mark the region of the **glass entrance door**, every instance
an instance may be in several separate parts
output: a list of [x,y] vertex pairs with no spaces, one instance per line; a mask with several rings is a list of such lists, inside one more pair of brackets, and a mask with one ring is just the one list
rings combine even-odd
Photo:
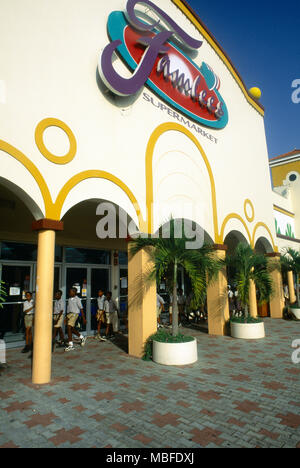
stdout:
[[66,293],[68,298],[70,288],[76,288],[78,296],[81,299],[87,322],[86,326],[83,324],[82,317],[79,317],[78,324],[81,332],[86,332],[88,334],[97,329],[97,323],[96,319],[97,309],[97,298],[99,289],[103,289],[106,294],[110,287],[110,268],[78,266],[74,267],[67,266],[66,271]]
[[24,324],[23,303],[26,291],[32,291],[33,281],[33,264],[14,265],[2,264],[2,279],[7,295],[2,309],[0,309],[0,339],[4,337],[6,343],[9,343],[23,341],[24,331],[25,331]]
[[110,277],[109,273],[110,273],[109,269],[104,268],[91,268],[91,330],[97,330],[97,323],[96,316],[98,308],[97,301],[98,296],[98,292],[101,288],[104,292],[105,295],[110,288]]

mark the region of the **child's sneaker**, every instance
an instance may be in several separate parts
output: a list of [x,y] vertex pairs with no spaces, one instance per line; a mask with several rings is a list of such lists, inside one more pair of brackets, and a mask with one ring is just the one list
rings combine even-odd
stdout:
[[73,345],[69,345],[65,348],[65,352],[69,352],[75,350],[75,349]]
[[86,337],[82,337],[81,340],[81,347],[84,347],[86,343],[87,338]]
[[100,341],[105,342],[107,341],[107,338],[104,336],[100,336],[99,339]]

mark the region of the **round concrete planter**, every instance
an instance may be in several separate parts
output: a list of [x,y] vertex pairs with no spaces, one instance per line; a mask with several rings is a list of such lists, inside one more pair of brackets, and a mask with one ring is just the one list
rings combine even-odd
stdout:
[[290,307],[289,310],[295,317],[298,320],[300,320],[300,308],[296,308]]
[[195,338],[193,341],[182,343],[168,343],[153,341],[153,361],[159,364],[166,365],[187,365],[195,363],[198,359],[197,341]]
[[264,324],[263,322],[259,323],[249,323],[251,324],[243,323],[237,323],[231,322],[231,336],[234,338],[251,340],[252,339],[260,339],[265,337],[265,329]]

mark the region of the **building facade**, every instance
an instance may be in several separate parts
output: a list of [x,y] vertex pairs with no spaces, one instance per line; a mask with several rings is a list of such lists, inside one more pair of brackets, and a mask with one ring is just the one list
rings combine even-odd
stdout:
[[273,183],[274,214],[276,229],[277,243],[280,248],[290,247],[299,251],[300,237],[300,209],[299,205],[300,195],[300,150],[296,149],[288,153],[275,157],[270,160],[270,165]]
[[[232,251],[240,240],[277,260],[281,240],[276,233],[274,211],[297,216],[288,199],[282,202],[280,193],[272,191],[264,124],[264,111],[254,90],[248,91],[230,59],[185,0],[136,1],[114,0],[107,2],[92,0],[33,1],[3,0],[0,34],[1,44],[6,44],[2,57],[0,96],[1,118],[0,143],[0,230],[2,278],[9,288],[5,312],[10,322],[7,340],[19,342],[20,305],[25,290],[36,290],[35,346],[41,351],[34,357],[33,380],[37,383],[48,382],[50,373],[51,316],[53,289],[62,288],[65,298],[70,287],[75,285],[84,301],[88,318],[86,331],[91,334],[94,328],[95,297],[99,287],[112,290],[125,317],[129,295],[129,353],[141,356],[143,342],[156,328],[155,301],[155,285],[146,292],[136,278],[146,270],[148,259],[144,252],[127,263],[127,237],[129,232],[153,233],[171,217],[188,219],[201,227],[204,241],[215,245],[217,255],[224,256],[226,247]],[[221,298],[227,285],[224,273],[208,293],[209,332],[223,334],[229,306]],[[115,235],[104,238],[102,221],[113,205],[117,226]],[[270,305],[270,316],[279,317],[282,309],[280,274],[275,279],[278,296]],[[137,286],[140,292],[138,304],[133,299]],[[298,227],[292,223],[296,237]]]

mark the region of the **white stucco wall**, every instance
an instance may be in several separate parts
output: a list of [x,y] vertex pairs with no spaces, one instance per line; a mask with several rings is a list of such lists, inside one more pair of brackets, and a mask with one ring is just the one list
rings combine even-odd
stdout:
[[[153,131],[162,123],[177,121],[144,100],[142,92],[133,105],[115,105],[97,86],[96,71],[100,52],[109,43],[106,28],[108,15],[114,10],[125,10],[126,0],[113,0],[106,2],[95,0],[1,0],[0,39],[2,46],[0,80],[7,91],[0,103],[1,113],[0,138],[21,150],[37,166],[47,182],[53,199],[57,196],[63,185],[73,176],[84,170],[100,169],[111,173],[123,181],[136,197],[145,219],[146,213],[145,170],[145,154],[148,141]],[[275,239],[272,196],[263,117],[249,104],[233,76],[211,46],[205,40],[194,61],[200,66],[203,61],[207,62],[221,79],[220,91],[229,110],[229,124],[222,130],[203,129],[217,139],[217,144],[194,131],[207,156],[212,169],[216,187],[219,229],[228,213],[237,213],[244,219],[244,200],[250,198],[255,210],[255,220],[247,225],[251,233],[257,221],[266,223]],[[154,202],[176,201],[175,214],[181,202],[190,199],[203,207],[203,212],[196,219],[213,238],[213,223],[209,179],[201,157],[195,145],[180,132],[171,132],[160,137],[154,152]],[[67,166],[58,166],[45,159],[35,145],[34,136],[36,125],[43,119],[50,117],[60,119],[70,127],[76,138],[78,147],[76,157]],[[124,208],[136,221],[136,216],[128,197],[111,183],[98,181],[84,182],[70,193],[63,208],[62,215],[78,202],[92,198],[110,199]],[[35,182],[20,169],[20,164],[0,152],[1,164],[0,172],[26,190],[44,213],[43,202]],[[155,1],[194,38],[202,38],[193,25],[170,0]],[[58,155],[66,151],[68,143],[58,128],[51,129],[45,138],[46,145]],[[224,236],[232,229],[246,230],[237,220],[231,220],[225,229]],[[155,226],[166,220],[156,213]],[[150,90],[144,89],[156,102],[160,101]],[[269,236],[262,228],[255,238],[263,234]]]

